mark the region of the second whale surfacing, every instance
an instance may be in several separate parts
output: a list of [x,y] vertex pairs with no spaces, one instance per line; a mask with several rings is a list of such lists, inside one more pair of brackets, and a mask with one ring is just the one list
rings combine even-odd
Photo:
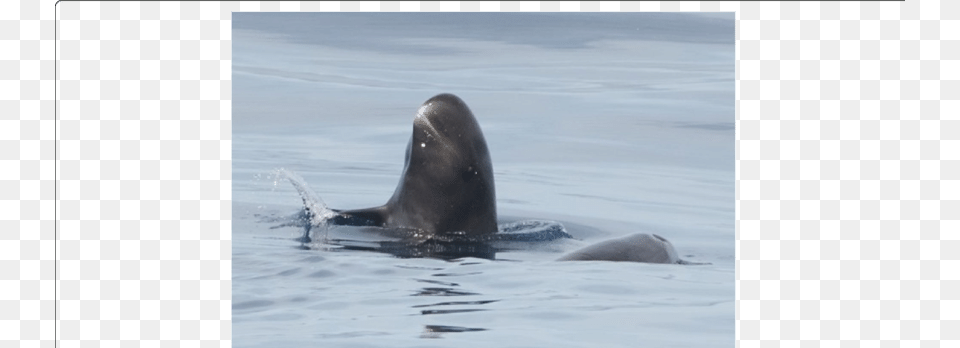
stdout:
[[[496,251],[485,242],[497,239],[498,235],[495,189],[491,158],[484,136],[476,119],[463,100],[452,94],[439,94],[424,102],[418,110],[413,122],[413,131],[407,147],[403,171],[392,197],[382,206],[351,210],[332,210],[337,214],[326,221],[334,225],[369,226],[411,231],[424,238],[413,244],[402,242],[385,242],[376,247],[352,248],[387,251],[401,257],[434,256],[457,258],[462,255],[492,258]],[[688,263],[679,259],[672,245],[662,237],[645,234],[636,234],[629,236],[597,243],[564,256],[559,260],[596,260],[658,263]],[[570,237],[561,224],[540,224],[551,238]],[[459,242],[449,243],[449,236],[462,237]]]
[[605,241],[577,250],[558,259],[560,261],[586,261],[595,260],[659,263],[682,263],[671,242],[657,235],[639,233]]

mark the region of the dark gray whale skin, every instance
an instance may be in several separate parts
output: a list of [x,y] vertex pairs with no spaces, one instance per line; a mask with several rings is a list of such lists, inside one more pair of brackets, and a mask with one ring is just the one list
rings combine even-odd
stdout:
[[486,142],[477,120],[464,102],[454,94],[439,94],[424,102],[414,118],[412,135],[407,147],[404,168],[398,185],[392,197],[382,206],[364,209],[336,211],[340,214],[333,219],[334,224],[377,226],[391,228],[415,229],[430,234],[457,232],[472,236],[497,233],[497,222],[494,179],[491,160]]

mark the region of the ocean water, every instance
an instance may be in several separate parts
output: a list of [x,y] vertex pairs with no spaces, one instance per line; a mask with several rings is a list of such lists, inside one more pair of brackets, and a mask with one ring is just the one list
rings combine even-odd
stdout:
[[[239,347],[323,346],[328,347],[487,347],[493,344],[510,347],[726,347],[735,345],[735,91],[734,15],[730,13],[539,14],[361,13],[233,13],[233,280],[233,345]],[[392,194],[398,182],[415,112],[423,101],[439,93],[455,93],[468,104],[481,126],[491,152],[500,222],[535,219],[561,222],[574,238],[546,243],[530,243],[487,259],[398,258],[390,254],[345,249],[319,242],[303,245],[296,241],[303,229],[281,223],[303,207],[297,191],[279,172],[294,172],[331,208],[353,209],[382,205]],[[562,254],[596,242],[638,232],[655,233],[671,241],[683,259],[711,264],[698,266],[603,262],[554,262]]]

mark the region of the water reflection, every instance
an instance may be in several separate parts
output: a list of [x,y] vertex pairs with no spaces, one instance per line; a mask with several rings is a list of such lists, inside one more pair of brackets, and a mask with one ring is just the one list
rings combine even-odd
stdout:
[[501,301],[499,300],[482,300],[480,301],[460,301],[442,302],[433,304],[419,305],[411,306],[414,308],[419,308],[436,306],[459,305],[481,305]]
[[483,272],[467,272],[465,273],[440,273],[432,274],[432,276],[439,276],[437,277],[445,276],[449,276],[453,277],[460,276],[465,276],[481,274]]
[[431,240],[420,243],[386,241],[376,242],[366,242],[360,243],[354,240],[334,239],[325,241],[329,244],[342,246],[339,250],[362,251],[371,251],[391,254],[400,258],[432,258],[444,260],[455,260],[470,257],[495,260],[497,250],[492,244],[481,242],[447,242]]
[[428,283],[441,285],[448,286],[459,286],[459,284],[450,282],[446,282],[434,280],[424,279],[414,279],[415,281]]
[[424,288],[416,292],[411,296],[462,296],[481,295],[478,293],[469,292],[467,291],[457,290],[453,288],[446,288],[433,287],[429,288]]
[[468,332],[485,331],[488,329],[480,328],[473,328],[456,326],[436,325],[424,325],[424,331],[420,337],[423,338],[442,338],[442,333],[457,333]]
[[424,315],[441,314],[466,313],[471,312],[487,311],[487,309],[451,309],[449,310],[422,310],[420,313]]
[[443,233],[427,236],[417,230],[394,228],[383,228],[370,226],[328,225],[315,226],[303,211],[284,218],[276,218],[268,221],[279,224],[272,228],[297,226],[303,229],[304,235],[294,240],[300,243],[298,248],[306,250],[323,246],[337,246],[330,251],[370,251],[389,254],[401,258],[432,258],[450,261],[468,258],[495,260],[498,252],[524,249],[554,241],[571,238],[564,225],[556,221],[534,220],[523,220],[498,223],[498,233],[480,236],[467,236],[460,233]]
[[[428,315],[455,314],[488,311],[491,309],[477,308],[476,307],[501,301],[499,298],[494,300],[458,301],[446,301],[433,303],[414,305],[410,307],[415,308],[430,308],[420,310],[420,315]],[[432,284],[446,285],[446,287],[429,287],[423,288],[411,295],[413,296],[469,296],[482,295],[478,293],[457,289],[460,285],[456,283],[414,278],[414,281]],[[441,333],[456,332],[483,331],[488,329],[480,328],[471,328],[451,326],[443,326],[427,325],[421,338],[441,338]]]

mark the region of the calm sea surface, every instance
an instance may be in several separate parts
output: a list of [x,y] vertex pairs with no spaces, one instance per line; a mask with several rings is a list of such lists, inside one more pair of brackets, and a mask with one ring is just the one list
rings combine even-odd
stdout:
[[[735,167],[734,17],[733,13],[569,14],[396,14],[233,13],[233,317],[233,344],[237,347],[491,347],[727,347],[735,345]],[[468,258],[452,261],[400,258],[375,252],[345,251],[316,242],[305,251],[295,239],[302,230],[266,220],[296,213],[302,204],[295,188],[276,174],[281,168],[299,175],[330,207],[348,209],[382,205],[392,194],[399,178],[415,112],[423,101],[442,92],[457,94],[470,106],[482,128],[492,155],[500,220],[541,219],[562,222],[576,239],[496,254],[496,260]],[[563,253],[602,240],[638,232],[655,233],[670,240],[684,259],[712,264],[692,266],[602,262],[552,262]]]

